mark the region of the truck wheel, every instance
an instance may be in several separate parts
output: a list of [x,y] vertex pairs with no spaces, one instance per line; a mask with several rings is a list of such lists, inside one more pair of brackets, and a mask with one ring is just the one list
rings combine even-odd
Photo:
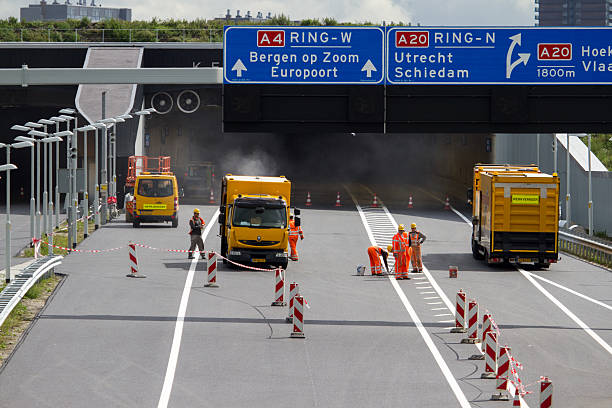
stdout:
[[474,259],[481,260],[485,259],[484,258],[484,256],[480,253],[479,249],[479,245],[473,240],[472,241],[472,252]]
[[178,217],[175,217],[172,221],[172,228],[177,228],[178,226]]
[[284,262],[280,264],[279,263],[279,267],[283,269],[284,270],[286,270],[288,266],[288,261],[286,261]]
[[534,266],[539,269],[548,269],[550,265],[549,263],[535,263]]
[[140,226],[140,222],[136,221],[133,221],[133,228],[139,228]]

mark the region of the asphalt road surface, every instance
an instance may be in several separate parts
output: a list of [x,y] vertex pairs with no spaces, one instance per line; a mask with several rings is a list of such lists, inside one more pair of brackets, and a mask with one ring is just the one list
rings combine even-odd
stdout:
[[[288,265],[287,282],[296,281],[310,308],[305,309],[305,339],[290,339],[291,325],[284,323],[288,308],[269,306],[274,299],[274,273],[233,269],[219,264],[218,288],[204,288],[205,263],[165,249],[187,249],[187,220],[194,206],[181,206],[179,228],[154,224],[138,229],[117,221],[94,233],[80,245],[79,249],[107,249],[126,245],[131,240],[157,249],[137,247],[139,270],[147,279],[130,279],[127,249],[98,253],[71,253],[58,270],[68,275],[0,374],[0,406],[62,407],[195,407],[277,406],[314,407],[492,407],[511,406],[511,402],[489,402],[496,381],[479,379],[485,363],[468,359],[478,348],[460,342],[465,335],[448,333],[453,320],[455,294],[460,287],[478,301],[481,313],[488,309],[501,329],[501,340],[524,367],[518,372],[528,391],[523,406],[537,407],[540,375],[550,376],[554,384],[554,407],[612,407],[611,349],[612,339],[612,273],[566,255],[548,270],[517,269],[511,266],[489,267],[472,258],[469,239],[470,227],[456,212],[444,210],[441,191],[419,189],[339,184],[322,186],[296,186],[293,205],[301,206],[305,239],[298,244],[301,259]],[[367,276],[354,276],[357,264],[369,265],[365,248],[384,239],[390,224],[413,222],[428,236],[423,249],[426,272],[409,280]],[[199,206],[206,223],[214,223],[205,241],[206,249],[220,250],[214,206]],[[371,206],[373,190],[389,212]],[[448,265],[459,266],[458,279],[448,279]],[[305,209],[304,200],[310,190],[313,206]],[[337,192],[341,193],[342,207],[334,208]],[[413,196],[414,208],[407,209],[408,196]]]

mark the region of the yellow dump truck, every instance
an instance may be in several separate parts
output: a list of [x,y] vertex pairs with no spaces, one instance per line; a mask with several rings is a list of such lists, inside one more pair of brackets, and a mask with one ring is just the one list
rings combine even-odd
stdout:
[[[279,266],[286,269],[288,262],[288,232],[290,208],[291,182],[283,176],[277,177],[242,176],[228,174],[222,178],[221,202],[219,219],[222,255],[232,261],[242,264],[254,264],[258,266]],[[294,209],[296,225],[300,224],[299,209]]]
[[471,242],[473,255],[476,259],[485,259],[490,264],[507,262],[514,263],[532,263],[539,267],[545,268],[558,260],[558,219],[559,179],[556,174],[551,175],[542,173],[535,167],[476,165],[474,171],[474,183],[472,193],[468,192],[473,205],[472,219],[473,229]]

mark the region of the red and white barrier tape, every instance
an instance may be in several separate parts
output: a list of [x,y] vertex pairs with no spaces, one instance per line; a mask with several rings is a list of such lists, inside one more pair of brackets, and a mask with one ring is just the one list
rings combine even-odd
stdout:
[[[486,309],[486,313],[489,314],[489,320],[490,322],[492,327],[496,333],[499,338],[501,336],[501,332],[493,317],[492,313],[487,310]],[[499,342],[499,339],[498,340]]]
[[32,240],[35,244],[38,243],[41,245],[53,246],[51,247],[58,249],[62,249],[70,252],[91,253],[101,253],[115,251],[125,248],[125,246],[120,247],[101,250],[97,250],[95,249],[91,250],[81,249],[75,249],[64,247],[58,245],[50,244],[44,241],[33,238]]
[[526,391],[525,386],[522,382],[518,373],[517,369],[522,371],[523,367],[522,364],[515,359],[512,355],[509,356],[510,366],[510,371],[515,379],[507,379],[513,383],[515,387],[519,390],[519,395],[523,396],[531,392]]

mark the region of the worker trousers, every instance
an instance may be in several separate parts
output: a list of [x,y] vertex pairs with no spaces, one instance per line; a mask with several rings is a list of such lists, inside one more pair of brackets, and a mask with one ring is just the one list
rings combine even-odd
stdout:
[[290,258],[291,260],[298,261],[298,255],[297,246],[298,236],[290,236],[289,238],[290,250],[291,248]]
[[373,247],[369,247],[367,252],[369,256],[372,276],[373,275],[381,275],[382,273],[382,263],[381,263],[378,251]]
[[200,251],[203,258],[205,257],[203,240],[201,235],[192,234],[190,235],[191,239],[191,242],[189,250],[189,258],[193,257],[193,252],[197,246],[198,250]]
[[403,251],[396,254],[394,254],[395,260],[394,270],[396,279],[401,279],[408,278],[408,261],[406,256],[406,252]]
[[421,246],[419,245],[414,246],[414,245],[410,247],[410,248],[412,252],[411,261],[412,259],[412,265],[413,271],[417,271],[421,272],[423,269],[421,254]]

